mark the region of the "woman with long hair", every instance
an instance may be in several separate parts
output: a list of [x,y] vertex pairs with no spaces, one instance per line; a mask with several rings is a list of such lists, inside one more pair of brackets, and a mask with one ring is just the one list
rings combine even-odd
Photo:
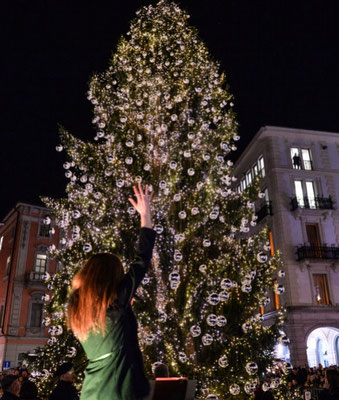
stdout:
[[133,187],[136,199],[128,199],[141,217],[141,228],[136,256],[127,274],[124,274],[122,263],[116,255],[105,253],[93,255],[85,263],[78,273],[74,277],[72,283],[72,291],[68,308],[68,324],[81,343],[89,360],[81,393],[81,400],[130,400],[141,399],[149,393],[149,384],[144,373],[143,361],[137,338],[137,322],[131,307],[131,300],[146,272],[151,259],[155,238],[155,232],[152,228],[150,207],[151,197],[148,192],[147,184],[144,193],[140,183],[137,187]]

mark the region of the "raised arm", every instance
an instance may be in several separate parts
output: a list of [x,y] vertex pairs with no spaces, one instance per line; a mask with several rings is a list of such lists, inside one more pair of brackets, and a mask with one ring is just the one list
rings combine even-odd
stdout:
[[130,203],[132,204],[136,211],[140,214],[141,220],[141,227],[152,228],[151,214],[150,205],[152,199],[152,195],[149,194],[149,188],[147,184],[145,187],[145,194],[140,183],[139,182],[138,187],[134,186],[133,188],[136,199],[136,202],[133,198],[129,198]]
[[152,256],[156,233],[152,228],[151,214],[150,205],[152,197],[149,193],[148,185],[146,185],[144,194],[141,184],[139,183],[138,187],[133,187],[136,200],[129,198],[129,200],[133,206],[140,215],[141,219],[141,227],[135,259],[131,265],[130,269],[119,286],[118,293],[118,301],[120,305],[128,305],[132,298],[141,281],[145,275]]

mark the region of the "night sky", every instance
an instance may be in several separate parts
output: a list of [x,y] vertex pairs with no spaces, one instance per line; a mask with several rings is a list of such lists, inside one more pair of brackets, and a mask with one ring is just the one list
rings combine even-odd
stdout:
[[[136,10],[151,1],[121,0],[80,2],[71,0],[66,1],[38,0],[29,1],[13,0],[6,5],[2,2],[1,17],[1,128],[0,164],[1,182],[0,219],[19,201],[38,203],[40,195],[63,196],[66,180],[62,166],[65,155],[56,152],[55,147],[58,143],[58,123],[82,139],[92,140],[95,132],[91,125],[92,107],[86,96],[89,80],[94,71],[104,71],[120,36],[126,33]],[[207,45],[213,57],[221,62],[221,69],[226,73],[231,92],[235,95],[235,108],[240,126],[240,141],[238,155],[262,125],[271,125],[339,132],[339,6],[337,1],[287,0],[248,0],[184,0],[176,2],[191,14],[190,23],[198,28],[201,38]]]

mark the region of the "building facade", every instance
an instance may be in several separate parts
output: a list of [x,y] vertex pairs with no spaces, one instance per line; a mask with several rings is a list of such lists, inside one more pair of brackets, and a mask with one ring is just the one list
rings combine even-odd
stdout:
[[[0,226],[0,369],[14,367],[20,364],[23,354],[28,353],[34,353],[34,349],[45,344],[48,338],[48,332],[42,323],[43,315],[42,310],[43,304],[42,297],[47,291],[43,278],[46,272],[55,273],[57,266],[56,261],[49,259],[47,252],[48,247],[53,244],[57,245],[59,241],[59,229],[52,223],[47,225],[43,223],[49,211],[45,208],[23,203],[18,203],[5,217]],[[55,232],[52,236],[51,231]]]
[[256,202],[257,224],[250,232],[254,233],[264,226],[268,226],[275,251],[279,248],[284,266],[285,277],[275,276],[271,277],[286,286],[282,296],[271,295],[272,301],[264,310],[264,317],[268,324],[282,304],[287,307],[286,334],[290,340],[289,349],[292,364],[313,366],[320,363],[324,366],[335,364],[339,365],[339,212],[338,208],[339,194],[339,133],[333,133],[266,126],[260,129],[236,163],[234,174],[238,178],[236,191],[245,191],[257,175],[261,176],[260,186],[264,197]]

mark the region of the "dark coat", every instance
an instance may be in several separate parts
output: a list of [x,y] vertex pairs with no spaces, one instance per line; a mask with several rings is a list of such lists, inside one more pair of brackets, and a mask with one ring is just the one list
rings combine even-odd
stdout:
[[53,391],[49,398],[49,400],[79,400],[79,396],[77,391],[70,381],[68,382],[60,380]]
[[91,332],[82,345],[90,362],[85,372],[85,378],[81,394],[81,400],[103,400],[107,399],[122,400],[131,400],[145,396],[149,393],[149,384],[144,372],[142,355],[139,347],[137,334],[138,328],[137,321],[131,307],[131,300],[134,295],[146,272],[151,259],[155,240],[155,231],[148,228],[141,228],[136,257],[129,270],[118,287],[117,299],[113,307],[108,308],[105,334],[99,333],[95,334]]
[[325,389],[323,390],[319,393],[319,400],[339,400],[339,388],[332,390]]
[[2,396],[0,400],[19,400],[19,397],[7,391],[5,391]]

